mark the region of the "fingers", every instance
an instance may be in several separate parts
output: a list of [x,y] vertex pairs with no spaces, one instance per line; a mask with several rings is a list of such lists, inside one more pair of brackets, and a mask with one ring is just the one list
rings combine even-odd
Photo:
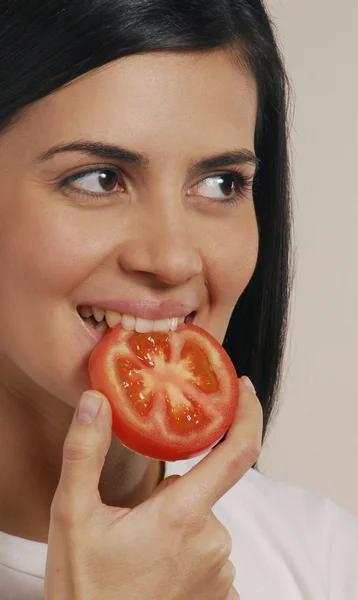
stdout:
[[53,502],[53,507],[60,505],[63,510],[71,511],[73,516],[83,514],[86,508],[90,509],[100,501],[98,489],[99,480],[105,457],[108,451],[111,441],[112,412],[107,399],[98,392],[89,391],[83,394],[77,407],[63,447],[63,458],[61,475],[59,483]]
[[235,588],[232,588],[229,593],[227,600],[240,600],[240,597],[238,593]]
[[228,560],[222,569],[220,574],[222,578],[224,578],[228,584],[229,587],[231,588],[234,582],[236,574],[236,570],[232,562]]
[[149,500],[151,500],[161,493],[166,489],[170,487],[176,480],[180,479],[181,475],[171,475],[171,476],[164,478],[160,483],[154,490],[150,496]]
[[222,496],[238,482],[259,457],[261,449],[263,422],[262,408],[258,399],[252,388],[240,378],[240,388],[238,408],[234,421],[226,437],[225,441],[220,444],[206,456],[176,483],[173,487],[177,496],[181,496],[184,503],[189,507],[195,505],[200,508],[209,511]]

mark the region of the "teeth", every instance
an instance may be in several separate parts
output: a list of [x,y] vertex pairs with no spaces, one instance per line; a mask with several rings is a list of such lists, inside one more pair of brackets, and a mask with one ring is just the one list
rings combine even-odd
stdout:
[[88,318],[92,316],[93,312],[92,313],[92,308],[84,306],[85,307],[79,307],[79,309],[78,309],[81,316],[85,317],[83,318]]
[[119,313],[111,311],[106,311],[105,315],[106,317],[106,321],[109,327],[113,328],[120,323],[121,323],[122,317]]
[[96,321],[99,323],[104,320],[105,312],[102,308],[95,307],[92,307],[93,315]]
[[93,322],[92,317],[86,318],[88,317],[84,317],[83,320],[86,323],[92,326],[93,324]]
[[108,327],[107,323],[103,320],[96,325],[95,329],[100,332],[105,333]]
[[153,331],[162,331],[166,332],[170,331],[169,320],[170,319],[165,319],[161,320],[158,320],[154,321],[153,326]]
[[122,327],[127,330],[131,331],[135,330],[135,324],[136,318],[133,316],[124,314],[123,316],[122,314]]
[[145,333],[153,331],[164,331],[162,332],[176,331],[177,327],[185,322],[185,317],[174,317],[165,319],[151,320],[126,314],[120,315],[122,314],[112,311],[106,311],[99,307],[85,307],[79,307],[79,312],[84,319],[85,320],[91,322],[89,318],[93,316],[97,323],[96,328],[98,331],[105,332],[107,327],[114,328],[121,322],[123,328],[129,331],[136,331],[140,333]]
[[169,320],[169,326],[171,331],[175,331],[177,329],[178,325],[178,318],[176,317],[175,317],[167,319]]
[[149,320],[138,317],[135,320],[135,331],[145,333],[153,331],[154,322],[153,320]]

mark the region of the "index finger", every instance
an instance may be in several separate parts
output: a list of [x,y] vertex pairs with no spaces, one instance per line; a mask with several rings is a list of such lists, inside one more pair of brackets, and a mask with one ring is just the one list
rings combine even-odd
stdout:
[[261,449],[263,424],[263,414],[261,405],[255,393],[240,379],[238,407],[234,420],[227,434],[226,439],[208,454],[187,473],[179,479],[172,488],[175,494],[187,499],[190,506],[196,505],[202,509],[210,511],[216,502],[239,481],[259,457]]

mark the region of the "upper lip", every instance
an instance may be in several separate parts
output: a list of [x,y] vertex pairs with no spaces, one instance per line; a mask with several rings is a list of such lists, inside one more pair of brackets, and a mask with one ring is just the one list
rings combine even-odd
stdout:
[[127,314],[136,317],[141,317],[145,319],[163,319],[173,317],[181,317],[186,316],[193,312],[197,312],[198,306],[192,303],[168,300],[162,301],[158,301],[146,299],[126,300],[102,300],[98,299],[93,301],[81,303],[81,306],[99,307],[105,310],[117,312],[121,314]]

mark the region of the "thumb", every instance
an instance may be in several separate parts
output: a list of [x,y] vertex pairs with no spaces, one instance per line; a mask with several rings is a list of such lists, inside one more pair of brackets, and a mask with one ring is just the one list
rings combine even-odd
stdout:
[[76,504],[81,511],[91,503],[91,497],[97,505],[99,497],[98,484],[105,458],[111,442],[112,411],[107,398],[99,392],[93,391],[86,391],[82,396],[76,410],[63,446],[63,459],[60,479],[56,494],[70,503],[73,510]]

